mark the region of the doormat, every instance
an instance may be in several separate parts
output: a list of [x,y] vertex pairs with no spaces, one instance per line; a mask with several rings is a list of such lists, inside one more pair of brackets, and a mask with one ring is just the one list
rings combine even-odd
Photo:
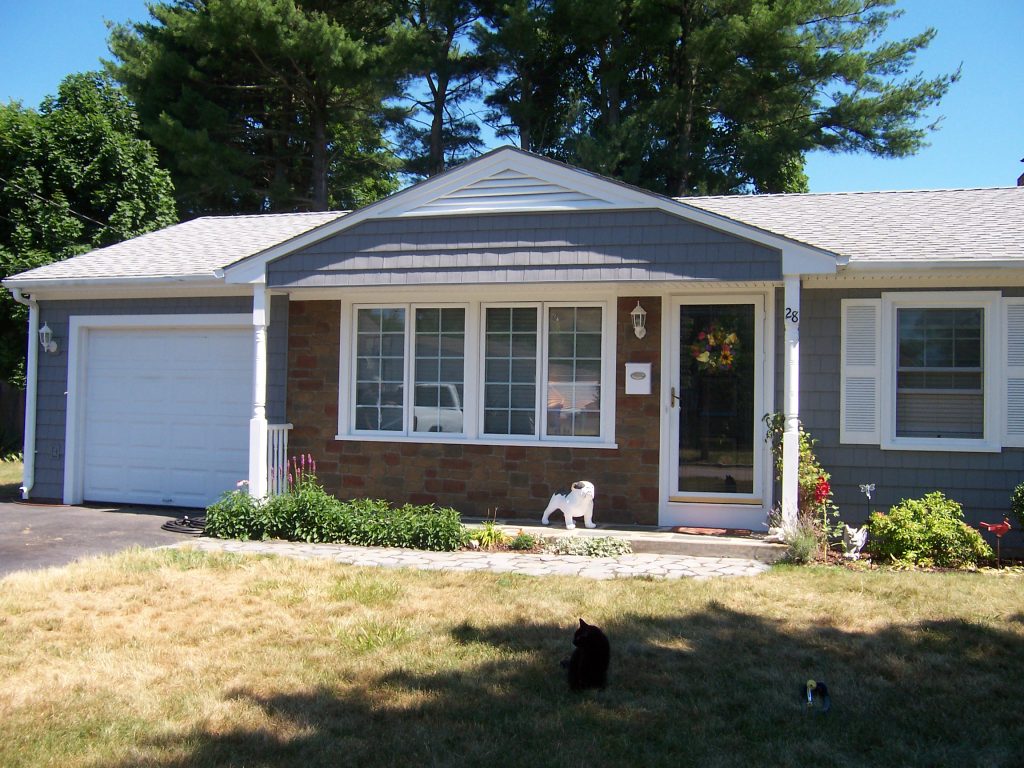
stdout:
[[692,527],[679,526],[668,529],[674,533],[697,535],[737,537],[752,536],[752,531],[747,529],[710,528],[704,527]]

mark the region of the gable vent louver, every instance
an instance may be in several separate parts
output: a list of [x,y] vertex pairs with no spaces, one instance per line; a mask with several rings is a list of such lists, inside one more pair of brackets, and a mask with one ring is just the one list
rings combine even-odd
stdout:
[[511,169],[506,169],[452,191],[415,208],[410,214],[431,214],[469,212],[513,212],[523,210],[553,210],[610,207],[610,201],[543,179]]

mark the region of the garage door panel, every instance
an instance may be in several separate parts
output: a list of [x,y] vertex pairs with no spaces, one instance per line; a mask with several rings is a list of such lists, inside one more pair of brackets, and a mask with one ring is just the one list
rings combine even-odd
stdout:
[[173,423],[167,425],[167,438],[174,446],[184,449],[206,450],[205,444],[209,443],[214,446],[225,448],[247,446],[248,436],[248,418],[244,418],[239,415],[235,424],[227,423]]
[[98,329],[89,334],[84,423],[84,495],[87,500],[201,506],[212,502],[248,474],[248,436],[251,411],[252,351],[251,333],[244,329]]

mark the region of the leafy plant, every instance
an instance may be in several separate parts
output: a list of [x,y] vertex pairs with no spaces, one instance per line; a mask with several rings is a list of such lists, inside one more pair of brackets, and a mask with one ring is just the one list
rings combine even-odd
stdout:
[[458,512],[450,508],[438,508],[432,505],[414,505],[408,504],[395,508],[385,501],[367,499],[341,503],[340,539],[347,543],[371,546],[405,547],[437,551],[452,551],[458,549],[463,541],[463,529]]
[[1020,483],[1014,490],[1011,497],[1011,514],[1019,530],[1024,528],[1024,483]]
[[595,557],[612,557],[632,553],[631,543],[627,540],[614,537],[575,537],[567,536],[544,538],[542,546],[544,551],[551,554],[564,555],[577,555]]
[[230,493],[207,509],[207,534],[221,538],[255,539],[276,538],[296,541],[345,543],[367,546],[384,546],[446,551],[457,550],[463,542],[464,530],[458,513],[454,509],[411,505],[394,507],[386,501],[369,499],[341,502],[325,490],[316,478],[314,461],[311,456],[293,458],[288,477],[288,491],[260,502],[241,489]]
[[509,549],[517,551],[529,551],[535,549],[538,545],[540,541],[538,537],[526,533],[521,530],[508,542]]
[[806,517],[799,517],[796,529],[786,543],[788,548],[784,559],[788,562],[796,564],[806,564],[814,561],[819,556],[820,540],[820,533],[813,521]]
[[[830,474],[821,465],[814,452],[815,440],[799,424],[798,431],[799,454],[797,479],[798,529],[796,536],[813,528],[817,541],[817,547],[822,555],[829,549],[832,541],[842,535],[837,506],[833,503]],[[763,420],[766,426],[766,440],[770,444],[776,469],[777,479],[781,481],[783,468],[783,450],[784,414],[777,412],[764,415]]]
[[507,542],[509,538],[494,521],[488,520],[483,523],[481,528],[471,532],[471,537],[478,541],[481,548],[488,549],[492,549]]
[[891,508],[888,514],[876,512],[871,515],[868,522],[869,540],[866,548],[873,560],[906,563],[916,565],[960,568],[976,566],[979,562],[992,558],[992,550],[977,531],[964,523],[961,505],[937,490],[919,499],[904,500]]
[[223,494],[221,498],[206,509],[205,534],[213,537],[244,540],[265,538],[260,505],[246,490],[234,490]]

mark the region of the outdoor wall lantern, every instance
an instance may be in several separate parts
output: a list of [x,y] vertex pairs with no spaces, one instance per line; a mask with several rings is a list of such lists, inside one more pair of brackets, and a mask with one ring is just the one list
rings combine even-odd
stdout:
[[45,322],[44,325],[38,330],[39,341],[44,351],[51,353],[56,353],[58,350],[58,346],[55,340],[54,342],[52,331]]
[[646,334],[646,318],[647,312],[643,309],[638,301],[637,306],[630,312],[633,330],[636,338],[643,339]]

